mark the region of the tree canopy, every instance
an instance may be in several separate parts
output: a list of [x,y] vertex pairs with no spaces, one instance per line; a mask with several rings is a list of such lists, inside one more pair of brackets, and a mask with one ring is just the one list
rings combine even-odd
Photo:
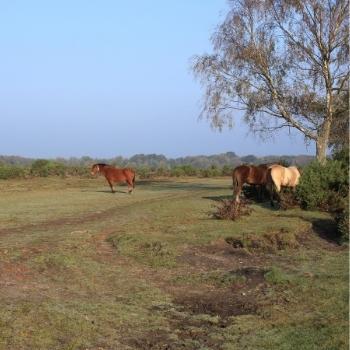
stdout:
[[315,140],[317,157],[321,162],[325,161],[327,147],[329,146],[331,129],[333,124],[336,107],[348,89],[349,78],[348,53],[349,26],[348,19],[349,2],[344,0],[241,0],[230,2],[230,9],[224,21],[217,29],[212,38],[214,53],[195,56],[192,69],[205,88],[202,115],[211,120],[212,125],[220,129],[226,126],[230,127],[237,110],[245,111],[244,118],[254,132],[261,133],[270,133],[282,128],[295,128],[304,135],[306,140]]

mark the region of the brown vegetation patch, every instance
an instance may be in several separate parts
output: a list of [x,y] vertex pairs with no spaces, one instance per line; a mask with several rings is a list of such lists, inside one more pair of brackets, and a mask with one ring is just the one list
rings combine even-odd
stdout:
[[280,208],[285,210],[289,209],[296,208],[300,207],[300,203],[292,189],[286,188],[285,188],[280,192],[279,197],[280,201],[279,202]]
[[251,203],[247,200],[243,200],[239,203],[238,203],[234,200],[221,200],[219,204],[215,205],[214,204],[215,210],[213,213],[209,213],[210,216],[216,219],[232,220],[234,221],[238,219],[242,216],[246,216],[251,214],[252,210],[249,206],[248,204]]
[[157,350],[171,350],[178,349],[178,347],[174,346],[173,342],[170,338],[168,331],[157,329],[159,330],[152,330],[144,334],[142,334],[136,338],[125,339],[124,342],[128,345],[135,349],[146,350],[152,349]]
[[196,350],[201,348],[206,349],[221,349],[222,340],[211,333],[216,329],[211,323],[205,320],[196,320],[179,316],[171,318],[170,323],[171,330],[158,329],[150,331],[140,335],[136,338],[132,338],[126,339],[125,343],[134,349],[145,350],[177,350],[181,349],[192,350]]
[[210,270],[218,268],[223,267],[225,264],[222,259],[218,256],[203,255],[203,253],[194,251],[195,250],[190,250],[192,251],[187,251],[177,258],[176,261],[181,264],[185,264],[194,268],[202,270]]
[[257,251],[274,253],[279,250],[294,249],[299,248],[302,236],[306,233],[300,233],[296,232],[294,233],[284,229],[280,229],[279,231],[275,232],[266,233],[262,235],[246,234],[239,238],[235,237],[228,237],[224,240],[235,249],[239,249],[244,248],[251,252]]

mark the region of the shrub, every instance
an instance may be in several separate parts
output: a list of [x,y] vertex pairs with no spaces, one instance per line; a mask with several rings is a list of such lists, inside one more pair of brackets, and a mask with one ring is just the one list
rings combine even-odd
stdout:
[[181,167],[184,172],[186,176],[196,176],[197,174],[197,169],[196,169],[191,165],[185,165],[181,166]]
[[222,169],[222,175],[225,176],[232,176],[233,171],[232,167],[228,166],[229,165],[224,165]]
[[219,205],[215,206],[216,209],[215,212],[208,214],[211,216],[216,219],[236,220],[240,218],[241,216],[250,215],[252,211],[252,210],[248,205],[248,201],[242,201],[239,203],[235,202],[235,200],[221,200]]
[[161,167],[157,168],[156,172],[156,176],[166,176],[166,177],[170,175],[170,171],[166,168],[164,167]]
[[31,174],[35,176],[46,177],[50,175],[59,176],[64,176],[66,173],[67,168],[64,164],[57,162],[44,159],[39,159],[35,161],[34,161],[32,165],[30,170]]
[[185,175],[185,172],[182,167],[177,166],[177,167],[172,168],[170,171],[170,176],[180,177]]
[[335,215],[335,219],[337,226],[337,232],[341,243],[348,242],[349,240],[349,197],[347,197],[345,201],[345,205],[344,208],[339,210],[339,212]]
[[152,176],[152,172],[151,172],[150,168],[149,168],[145,166],[137,168],[136,172],[140,179],[148,179]]
[[348,188],[349,184],[348,177],[348,169],[344,167],[344,162],[337,160],[329,160],[326,165],[322,165],[316,161],[312,162],[305,168],[301,178],[299,186],[297,188],[297,196],[301,202],[301,206],[306,209],[314,209],[318,208],[332,211],[339,210],[345,197],[348,195]]
[[50,174],[49,173],[48,169],[50,161],[43,159],[39,159],[35,161],[34,161],[31,167],[31,174],[35,176],[39,176],[46,177]]
[[25,169],[20,167],[14,166],[0,165],[0,179],[7,179],[23,177],[25,174]]

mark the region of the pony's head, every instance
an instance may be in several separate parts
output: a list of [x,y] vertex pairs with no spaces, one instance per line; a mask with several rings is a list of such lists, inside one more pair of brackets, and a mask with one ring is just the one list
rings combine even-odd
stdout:
[[98,163],[93,165],[90,172],[92,173],[90,174],[94,176],[98,173],[106,166],[108,165],[103,163],[102,163]]
[[90,174],[94,176],[100,171],[99,166],[98,164],[94,164],[92,167],[90,172],[92,173]]

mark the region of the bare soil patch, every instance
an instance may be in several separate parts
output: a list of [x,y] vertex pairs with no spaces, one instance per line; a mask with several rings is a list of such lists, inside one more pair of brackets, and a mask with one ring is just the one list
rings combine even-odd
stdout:
[[228,270],[237,269],[246,266],[255,266],[266,263],[267,256],[254,255],[244,249],[235,249],[235,247],[227,243],[223,238],[211,243],[211,244],[203,246],[194,246],[186,250],[182,255],[177,258],[178,263],[186,265],[187,269],[191,269],[205,271],[209,271],[215,269],[223,269]]
[[234,282],[229,288],[211,289],[204,290],[188,294],[179,295],[174,298],[174,303],[180,306],[182,310],[195,314],[205,314],[213,316],[218,316],[222,319],[232,316],[255,314],[259,306],[259,299],[258,295],[265,286],[264,274],[266,270],[255,267],[244,267],[229,272],[232,276],[241,277],[238,282]]

